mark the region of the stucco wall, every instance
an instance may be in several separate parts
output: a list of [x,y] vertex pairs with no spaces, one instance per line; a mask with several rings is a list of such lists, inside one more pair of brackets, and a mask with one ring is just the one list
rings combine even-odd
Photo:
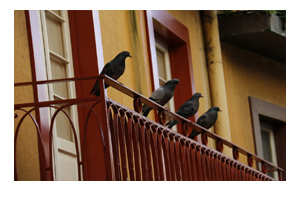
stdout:
[[[39,164],[38,151],[36,131],[35,126],[28,116],[22,124],[19,134],[17,144],[17,162],[18,180],[40,180]],[[26,24],[25,13],[24,11],[14,11],[14,81],[15,83],[32,81],[30,61],[30,57]],[[14,103],[28,103],[34,101],[33,96],[33,92],[32,87],[17,87],[14,91]],[[15,131],[18,122],[25,112],[19,111],[13,112],[19,115],[14,121]]]
[[262,100],[286,107],[286,78],[285,65],[275,61],[227,43],[222,42],[221,45],[227,95],[228,108],[229,112],[231,134],[232,142],[253,153],[255,153],[255,149],[253,137],[252,126],[248,97],[252,96]]

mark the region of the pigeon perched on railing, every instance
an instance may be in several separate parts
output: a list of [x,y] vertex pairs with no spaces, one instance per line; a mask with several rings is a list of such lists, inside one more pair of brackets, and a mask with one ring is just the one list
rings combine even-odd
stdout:
[[[175,88],[177,84],[180,84],[180,81],[177,79],[171,79],[163,85],[154,91],[150,97],[148,98],[151,100],[157,103],[162,106],[164,106],[173,96]],[[143,115],[147,117],[147,116],[152,109],[152,108],[144,104],[143,106],[142,113]]]
[[[128,57],[132,57],[128,51],[124,51],[120,53],[119,53],[114,59],[106,64],[103,69],[100,75],[106,75],[110,77],[115,80],[116,80],[124,73],[125,69],[125,59]],[[96,96],[100,96],[99,83],[98,78],[90,93],[90,95],[92,94]],[[105,88],[109,87],[109,85],[105,84]]]
[[[221,111],[219,107],[211,107],[208,111],[199,117],[196,123],[197,124],[207,129],[208,129],[214,125],[217,119],[218,115],[218,111]],[[193,130],[191,134],[190,133],[189,138],[194,139],[200,132]]]
[[[185,118],[188,118],[192,116],[198,111],[199,107],[199,98],[202,97],[203,97],[201,93],[195,93],[190,99],[180,106],[176,113],[177,114]],[[179,122],[173,119],[166,124],[166,127],[168,124],[168,128],[172,128],[175,125],[179,123]]]

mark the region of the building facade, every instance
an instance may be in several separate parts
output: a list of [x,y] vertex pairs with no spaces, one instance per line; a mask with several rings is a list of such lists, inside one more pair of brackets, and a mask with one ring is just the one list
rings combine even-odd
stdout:
[[[269,163],[285,170],[285,134],[286,80],[285,63],[223,40],[216,11],[131,11],[127,10],[109,11],[15,11],[15,55],[14,59],[15,105],[15,179],[20,180],[166,180],[242,180],[253,158],[255,162],[251,168],[257,174],[252,176],[265,180],[258,172],[269,170],[268,177],[285,180],[285,172],[278,175],[277,170],[264,164]],[[207,134],[208,140],[200,135],[195,140],[208,147],[209,151],[178,136],[191,131],[190,122],[180,123],[170,132],[154,123],[162,124],[161,116],[168,118],[173,114],[161,114],[156,107],[148,116],[149,122],[142,117],[138,119],[129,117],[132,109],[138,113],[141,102],[145,104],[144,97],[148,98],[153,91],[172,78],[180,79],[180,85],[176,86],[174,96],[166,106],[174,112],[197,91],[205,97],[199,100],[200,104],[199,111],[190,119],[193,123],[212,106],[219,106],[221,110],[217,121]],[[96,105],[97,98],[89,95],[97,77],[106,63],[111,61],[120,51],[130,51],[132,58],[125,59],[126,70],[120,78],[103,92]],[[213,159],[220,155],[209,149],[215,149],[225,155],[228,163],[233,163],[226,177],[222,159],[211,161],[207,158],[196,158],[203,151]],[[149,131],[156,137],[152,145],[152,137],[142,136],[127,140],[127,130],[135,127],[136,134]],[[112,100],[103,105],[103,95]],[[128,125],[137,120],[140,128]],[[182,140],[187,149],[180,149]],[[176,163],[180,163],[180,170],[175,167]],[[103,111],[105,105],[111,110]],[[25,112],[32,109],[31,116]],[[131,142],[140,144],[135,147]],[[49,81],[56,79],[61,80],[56,82]],[[233,175],[235,171],[242,175]],[[224,138],[221,143],[218,137]],[[85,105],[77,104],[85,101]],[[24,113],[28,115],[23,119]]]

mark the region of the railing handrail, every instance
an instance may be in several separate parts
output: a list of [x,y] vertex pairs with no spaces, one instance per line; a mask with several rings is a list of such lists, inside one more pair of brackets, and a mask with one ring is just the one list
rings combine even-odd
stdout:
[[[32,82],[15,83],[14,86],[16,87],[30,85],[50,84],[52,83],[59,82],[78,81],[94,79],[104,79],[105,83],[109,85],[115,89],[137,100],[158,111],[159,113],[164,114],[180,122],[181,124],[184,123],[189,127],[203,133],[200,134],[211,138],[223,146],[223,144],[227,146],[232,149],[234,159],[238,161],[238,154],[241,153],[248,157],[248,166],[253,167],[253,159],[263,165],[267,165],[277,169],[277,172],[283,172],[283,169],[261,158],[250,152],[231,142],[208,130],[185,118],[152,101],[148,98],[142,95],[123,85],[111,78],[105,75],[98,75],[100,76],[87,77],[47,80]],[[32,103],[15,104],[14,106],[15,108],[26,107],[31,107],[35,106],[42,107],[47,106],[51,104],[57,104],[73,102],[97,101],[100,97],[84,97],[86,98],[71,99],[51,101],[47,101]],[[201,143],[191,139],[182,134],[188,142],[201,145]],[[134,108],[136,112],[141,113],[141,106]],[[222,153],[222,149],[217,146],[217,150]],[[206,146],[208,144],[202,143]],[[160,122],[160,124],[165,125]],[[169,129],[173,132],[175,131]]]

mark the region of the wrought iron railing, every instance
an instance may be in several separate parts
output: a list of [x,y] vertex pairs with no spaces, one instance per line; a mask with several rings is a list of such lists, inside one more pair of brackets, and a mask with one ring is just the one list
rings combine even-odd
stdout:
[[[44,149],[52,149],[52,131],[55,118],[59,112],[63,112],[69,120],[73,130],[77,154],[78,176],[79,180],[90,180],[88,164],[86,163],[88,145],[85,138],[88,137],[87,129],[91,114],[95,117],[99,127],[97,131],[99,131],[99,139],[103,145],[103,152],[105,160],[105,166],[106,180],[211,180],[273,180],[275,179],[267,175],[267,168],[278,172],[279,181],[281,179],[282,169],[264,160],[233,143],[222,138],[216,134],[207,130],[188,120],[151,101],[147,98],[141,95],[112,79],[106,76],[102,76],[95,77],[62,79],[47,81],[43,81],[23,83],[16,83],[15,87],[34,85],[47,84],[66,81],[81,81],[99,78],[100,97],[93,97],[31,103],[19,104],[15,104],[14,109],[23,111],[25,115],[15,117],[20,117],[15,134],[15,144],[14,148],[15,156],[15,180],[17,180],[16,152],[19,129],[26,116],[31,118],[36,128],[42,156],[42,160],[43,166],[41,170],[44,175],[44,180],[54,180],[53,175],[52,152]],[[83,140],[79,143],[74,125],[70,117],[63,109],[64,107],[75,105],[83,107],[88,110],[81,134]],[[42,139],[40,127],[36,120],[31,113],[43,107],[52,107],[57,110],[50,120],[48,136],[47,140]],[[117,90],[133,99],[133,110],[126,107],[105,96],[104,82]],[[141,115],[142,103],[154,108],[157,113],[158,122],[155,122]],[[173,118],[181,124],[181,134],[165,127],[166,116]],[[201,143],[187,137],[189,128],[201,131]],[[223,154],[223,149],[224,145],[232,149],[232,158]],[[216,145],[216,150],[208,146],[208,137],[215,141]],[[247,156],[247,164],[244,164],[238,160],[240,154]],[[254,161],[260,163],[261,171],[257,170],[253,166]],[[95,106],[100,106],[101,112],[95,112]],[[63,104],[63,106],[56,106],[59,104]],[[78,154],[80,149],[81,155]]]

